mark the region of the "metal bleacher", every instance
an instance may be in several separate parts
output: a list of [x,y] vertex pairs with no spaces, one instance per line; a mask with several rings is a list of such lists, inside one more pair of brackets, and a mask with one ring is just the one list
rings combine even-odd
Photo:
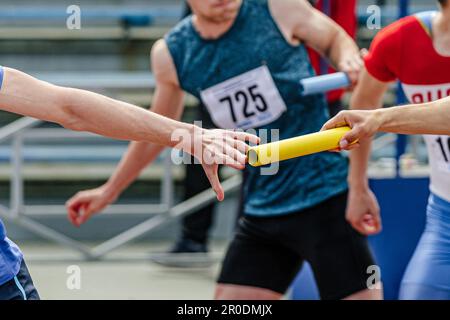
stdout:
[[[92,66],[103,57],[96,52],[92,54],[85,48],[95,39],[117,43],[125,39],[129,42],[145,39],[151,42],[162,36],[181,16],[181,7],[179,1],[129,1],[125,2],[121,1],[81,1],[77,2],[81,9],[82,23],[82,30],[68,30],[64,21],[68,17],[67,8],[71,3],[66,1],[3,1],[0,5],[0,41],[7,44],[11,41],[25,43],[28,39],[44,43],[49,47],[60,41],[77,41],[80,47],[78,51],[85,50],[81,55],[89,55],[86,60],[93,57]],[[47,180],[52,179],[61,179],[66,176],[76,176],[88,179],[105,179],[125,149],[125,143],[115,142],[100,138],[90,139],[88,143],[75,134],[68,134],[62,128],[31,129],[27,136],[26,142],[33,143],[24,150],[25,165],[24,172],[26,178]],[[44,60],[43,65],[33,59],[33,53],[19,52],[26,60],[22,69],[20,60],[15,56],[13,61],[19,65],[3,64],[21,69],[41,79],[58,85],[80,88],[98,92],[147,107],[151,101],[151,93],[154,86],[154,80],[149,70],[96,70],[92,68],[80,67],[88,70],[60,70],[57,65],[59,58],[56,51],[48,65]],[[8,163],[11,153],[11,147],[4,145],[0,147],[0,179],[8,179]],[[152,174],[144,174],[143,177],[157,179],[162,168],[154,165]],[[88,169],[91,162],[95,165],[103,161],[109,170],[93,170]],[[5,49],[4,60],[8,61],[9,52]],[[68,135],[72,138],[69,146],[65,145]],[[49,137],[53,137],[51,145],[44,143]],[[27,45],[23,44],[18,50],[27,51]],[[78,67],[75,62],[70,67]],[[72,55],[75,60],[77,52]]]
[[101,39],[111,39],[120,40],[125,38],[130,39],[149,39],[161,36],[172,25],[178,20],[181,14],[181,5],[174,3],[163,3],[154,6],[149,3],[138,5],[99,5],[98,2],[81,5],[81,30],[74,30],[66,28],[66,21],[71,11],[67,11],[70,7],[62,1],[55,4],[17,6],[17,4],[9,6],[4,4],[0,4],[0,39],[7,40],[27,39],[32,40],[57,40],[80,39],[90,40]]

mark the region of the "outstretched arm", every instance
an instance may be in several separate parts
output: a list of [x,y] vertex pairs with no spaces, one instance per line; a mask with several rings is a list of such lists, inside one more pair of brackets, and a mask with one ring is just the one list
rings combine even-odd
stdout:
[[381,121],[380,131],[405,134],[425,134],[446,135],[450,135],[450,97],[449,97],[433,102],[420,105],[413,105],[387,109],[379,110]]
[[171,140],[172,132],[176,129],[193,130],[193,125],[178,122],[130,104],[112,99],[89,91],[56,86],[33,77],[17,70],[9,68],[4,68],[4,77],[0,92],[0,109],[7,111],[48,121],[58,123],[69,129],[80,131],[88,131],[116,139],[130,140],[151,142],[167,146],[174,146],[177,142]]

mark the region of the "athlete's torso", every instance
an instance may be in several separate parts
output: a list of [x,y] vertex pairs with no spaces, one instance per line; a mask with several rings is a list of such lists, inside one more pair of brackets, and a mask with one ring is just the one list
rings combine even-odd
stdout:
[[[235,127],[265,129],[279,129],[279,140],[318,131],[328,117],[324,98],[321,94],[304,98],[300,96],[298,86],[300,79],[314,75],[304,45],[293,46],[286,41],[272,17],[266,0],[244,0],[238,16],[230,30],[216,40],[206,40],[201,38],[193,26],[191,17],[186,18],[167,35],[165,39],[177,70],[178,78],[182,89],[201,99],[208,108],[216,125],[225,128]],[[261,175],[260,169],[246,168],[245,191],[245,213],[255,215],[274,215],[290,213],[317,204],[346,189],[347,161],[338,154],[325,153],[282,162],[277,174],[272,176]]]
[[[381,32],[378,40],[374,40],[375,52],[371,52],[366,63],[369,73],[383,81],[393,77],[400,80],[406,96],[411,103],[420,103],[429,102],[450,96],[450,57],[443,56],[435,50],[431,34],[432,24],[431,22],[435,12],[425,12],[420,14],[405,18],[393,24]],[[430,188],[433,193],[450,202],[450,136],[424,135],[427,146],[431,171],[430,177],[431,181]],[[382,59],[374,55],[384,55]]]

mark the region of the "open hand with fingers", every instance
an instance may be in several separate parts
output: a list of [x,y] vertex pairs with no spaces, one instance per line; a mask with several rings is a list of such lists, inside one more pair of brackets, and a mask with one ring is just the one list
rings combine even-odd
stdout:
[[239,131],[232,131],[217,129],[211,130],[207,130],[195,127],[193,137],[188,144],[183,144],[182,149],[195,157],[200,161],[212,187],[216,194],[219,201],[224,200],[224,192],[219,180],[218,171],[219,165],[225,165],[240,170],[244,169],[247,159],[246,155],[249,148],[248,142],[257,144],[261,141],[257,136]]

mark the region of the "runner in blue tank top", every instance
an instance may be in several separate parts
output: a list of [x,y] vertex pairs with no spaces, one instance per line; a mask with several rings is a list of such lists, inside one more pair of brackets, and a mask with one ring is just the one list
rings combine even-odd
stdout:
[[[176,118],[182,114],[184,91],[202,100],[216,126],[226,128],[279,130],[279,140],[318,131],[328,117],[325,101],[321,94],[304,98],[299,93],[299,80],[314,75],[305,47],[306,43],[323,54],[339,69],[348,72],[355,82],[362,64],[356,44],[339,26],[304,1],[282,0],[189,0],[193,14],[182,21],[161,40],[157,42],[152,50],[152,67],[157,83],[153,111]],[[367,290],[367,268],[374,263],[365,237],[352,229],[345,219],[347,192],[347,160],[336,153],[323,153],[279,163],[279,169],[263,175],[260,169],[246,168],[244,178],[244,216],[226,256],[216,292],[216,298],[276,299],[282,296],[305,260],[312,264],[322,299],[361,298],[381,298],[380,290]],[[81,200],[77,195],[71,200],[87,205],[97,202],[99,211],[111,203],[138,175],[141,170],[156,157],[163,148],[145,143],[132,143],[117,170],[102,188],[107,193],[99,193],[97,189],[85,191]]]

